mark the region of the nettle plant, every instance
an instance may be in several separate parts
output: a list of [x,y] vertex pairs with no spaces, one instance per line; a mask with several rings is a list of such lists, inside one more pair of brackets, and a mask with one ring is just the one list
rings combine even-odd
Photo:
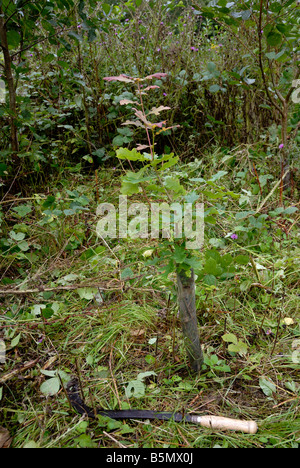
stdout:
[[[171,273],[176,273],[177,281],[179,313],[187,355],[192,369],[196,372],[200,372],[203,362],[203,357],[197,325],[195,291],[195,273],[204,275],[208,282],[223,274],[227,277],[234,276],[233,257],[227,255],[225,263],[217,251],[206,251],[203,268],[200,256],[200,252],[204,239],[204,209],[203,204],[197,202],[200,195],[194,190],[187,191],[181,182],[180,173],[175,170],[180,158],[173,153],[158,155],[156,151],[156,138],[164,132],[169,132],[178,126],[168,127],[166,120],[156,119],[161,113],[171,108],[162,105],[146,110],[146,103],[149,93],[160,87],[162,81],[168,75],[164,73],[156,73],[142,78],[136,78],[125,75],[113,76],[103,78],[109,82],[119,82],[127,84],[135,88],[136,98],[120,100],[120,104],[131,108],[134,116],[132,120],[127,120],[121,125],[144,129],[146,136],[146,142],[131,149],[121,147],[116,150],[116,155],[123,164],[126,160],[130,168],[122,178],[121,197],[130,197],[138,195],[139,200],[143,199],[150,208],[151,220],[156,206],[156,212],[161,237],[157,248],[158,256],[147,263],[160,267],[162,274],[167,276]],[[217,187],[214,180],[207,181],[200,179],[211,186],[211,190],[206,190],[206,194],[223,199],[230,195]],[[145,232],[137,238],[154,238],[151,223],[151,234]],[[155,84],[149,84],[155,78]],[[184,219],[184,233],[182,229]],[[197,240],[191,242],[192,237]],[[194,183],[199,183],[197,178]],[[167,206],[167,211],[162,209]]]

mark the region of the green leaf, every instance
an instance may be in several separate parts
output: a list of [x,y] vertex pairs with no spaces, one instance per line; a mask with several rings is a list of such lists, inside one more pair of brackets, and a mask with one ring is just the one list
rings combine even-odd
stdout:
[[289,24],[279,23],[281,24],[276,24],[276,29],[281,33],[287,36],[288,36],[291,28],[291,25]]
[[88,32],[88,42],[90,43],[94,41],[97,37],[95,29],[91,28],[90,28]]
[[228,253],[228,254],[223,255],[220,260],[221,265],[225,268],[230,265],[233,261],[233,257]]
[[122,186],[120,191],[122,195],[125,195],[130,196],[139,192],[139,188],[138,185],[134,184],[131,183],[125,180],[122,181]]
[[55,395],[59,392],[60,388],[60,381],[58,377],[52,377],[54,378],[47,379],[40,387],[40,391],[47,396],[51,396]]
[[13,240],[17,242],[18,242],[22,241],[25,237],[25,234],[21,232],[17,233],[14,231],[10,231],[9,233],[9,237]]
[[81,288],[77,289],[77,293],[79,294],[80,298],[88,300],[92,300],[95,296],[97,294],[98,290],[97,288],[93,288],[87,287],[85,288]]
[[205,263],[204,270],[206,274],[217,276],[221,274],[223,270],[222,269],[217,263],[215,259],[211,258],[209,258]]
[[252,9],[248,10],[246,10],[241,13],[241,17],[244,21],[249,19],[250,18],[252,13]]
[[274,30],[272,30],[267,36],[267,43],[271,46],[278,46],[281,44],[282,40],[282,35],[278,32]]
[[198,195],[195,191],[189,193],[184,197],[186,202],[189,203],[193,203],[199,199],[199,193]]
[[209,274],[210,275],[205,275],[203,279],[204,284],[211,286],[216,286],[218,281],[217,282],[217,278],[213,275]]
[[191,258],[185,258],[184,263],[185,264],[189,266],[189,267],[194,269],[194,271],[196,271],[201,270],[203,266],[201,261],[195,257]]
[[31,205],[27,205],[23,204],[24,205],[20,205],[17,207],[13,208],[13,210],[17,213],[19,217],[24,217],[32,211],[32,207]]
[[[4,176],[8,168],[8,166],[4,163],[1,162],[0,165],[0,176]],[[0,90],[0,97],[1,95],[1,88]]]
[[145,159],[145,157],[134,148],[135,149],[130,150],[122,147],[116,150],[116,156],[120,159],[126,159],[132,161],[144,161]]
[[217,68],[214,62],[208,62],[207,67],[208,70],[212,73],[214,73],[217,69]]
[[215,93],[217,92],[221,89],[219,85],[215,84],[213,86],[212,84],[209,88],[209,90],[211,93]]
[[139,373],[137,377],[137,380],[141,380],[141,382],[144,378],[152,376],[156,376],[157,374],[155,372],[151,371],[144,371],[146,372]]
[[185,194],[185,190],[183,186],[180,183],[179,178],[169,176],[165,179],[164,184],[164,186],[168,189],[173,191],[176,195]]
[[121,136],[123,135],[116,135],[118,136],[114,137],[112,142],[113,146],[121,146],[125,143],[128,143],[129,141],[130,140],[126,137]]
[[276,56],[276,52],[273,51],[265,54],[268,59],[273,60],[274,60]]
[[91,164],[93,163],[93,159],[90,155],[86,155],[81,158],[83,159],[90,163]]
[[265,395],[270,397],[274,393],[276,392],[276,386],[271,379],[263,377],[262,376],[259,380],[259,384],[261,389]]
[[53,311],[52,307],[48,306],[46,308],[41,311],[41,315],[46,319],[47,319],[51,318],[54,314],[54,309]]
[[21,39],[21,38],[20,34],[16,31],[14,30],[12,30],[7,32],[7,39],[9,47],[13,48],[14,49],[18,47],[20,43]]
[[276,13],[280,12],[281,8],[282,10],[282,6],[278,1],[274,1],[269,4],[271,5],[268,5],[269,10]]
[[233,343],[228,346],[228,350],[231,352],[235,352],[240,354],[243,355],[247,353],[248,347],[245,343],[239,340],[236,344],[233,344]]
[[153,177],[149,176],[148,177],[144,177],[143,172],[144,174],[144,168],[137,172],[137,173],[130,171],[128,171],[126,175],[122,178],[122,182],[121,193],[124,195],[131,195],[139,192],[139,188],[138,186],[140,183],[148,181],[153,180]]
[[286,208],[283,212],[285,214],[292,214],[296,212],[297,210],[298,212],[298,208],[296,207],[291,206],[291,207]]
[[91,436],[90,434],[82,434],[76,438],[75,439],[76,445],[77,443],[80,448],[95,448],[97,447],[97,443],[92,441]]
[[30,307],[31,313],[35,316],[41,315],[42,309],[44,309],[47,307],[43,304],[36,304]]
[[127,267],[122,271],[121,275],[121,279],[124,280],[127,278],[130,278],[134,276],[134,274],[132,270],[130,269],[132,268]]
[[176,261],[176,263],[180,264],[184,262],[187,256],[187,253],[184,247],[177,245],[175,245],[174,251],[175,249],[173,256],[172,254],[172,258]]
[[231,333],[227,333],[229,334],[224,334],[222,337],[223,341],[231,343],[237,344],[238,340],[236,336],[237,335],[235,335]]
[[57,373],[57,371],[55,370],[51,371],[42,369],[39,371],[44,375],[48,377],[55,377]]
[[224,171],[223,170],[219,171],[210,178],[209,181],[216,182],[214,181],[218,180],[228,174],[228,171]]
[[55,204],[56,199],[55,196],[53,196],[49,195],[46,200],[43,204],[42,207],[43,209],[47,209],[52,207],[53,209],[56,205],[56,202]]
[[81,36],[77,33],[73,31],[70,31],[68,34],[69,37],[74,39],[78,42],[82,42],[83,39],[82,36]]
[[243,255],[239,255],[235,257],[234,260],[237,264],[243,265],[247,265],[249,262],[250,261],[249,256]]
[[214,224],[216,224],[217,220],[213,216],[209,215],[205,215],[205,223]]
[[28,242],[24,241],[22,241],[18,243],[18,247],[24,252],[28,251],[30,247],[29,246]]
[[102,8],[105,14],[108,15],[110,13],[111,5],[110,5],[106,3],[104,3],[103,5],[102,3]]
[[135,397],[136,398],[140,398],[144,396],[145,394],[145,387],[144,383],[140,380],[133,380],[129,382],[125,390],[125,395],[126,393],[127,398]]
[[[160,172],[177,164],[179,160],[179,156],[173,157],[173,153],[167,156],[171,156],[172,157],[168,158],[168,161],[163,163],[159,169],[158,169]],[[161,161],[160,159],[159,162],[163,161],[167,158],[164,157]],[[158,160],[154,161],[157,162],[157,161]],[[151,165],[153,165],[152,162]]]
[[19,334],[14,338],[13,338],[11,342],[11,346],[12,348],[18,345],[21,337],[21,334]]

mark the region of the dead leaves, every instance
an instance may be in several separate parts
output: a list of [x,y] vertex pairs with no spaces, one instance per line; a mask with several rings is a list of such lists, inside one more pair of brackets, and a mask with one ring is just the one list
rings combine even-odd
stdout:
[[12,440],[12,438],[10,435],[9,431],[5,428],[0,426],[0,448],[9,448],[11,444]]
[[166,110],[170,110],[171,108],[167,106],[162,106],[164,105],[157,107],[153,107],[148,114],[148,115],[150,114],[154,114],[154,115],[158,116],[161,111]]
[[117,76],[104,77],[103,80],[111,82],[111,81],[115,81],[126,82],[126,83],[149,80],[154,78],[159,79],[167,77],[167,73],[154,73],[154,74],[146,76],[145,78],[136,78],[130,77],[124,74],[121,74]]
[[132,78],[127,76],[127,75],[122,74],[118,76],[104,77],[103,80],[108,81],[119,81],[123,82],[130,83],[134,82],[134,78],[133,80]]

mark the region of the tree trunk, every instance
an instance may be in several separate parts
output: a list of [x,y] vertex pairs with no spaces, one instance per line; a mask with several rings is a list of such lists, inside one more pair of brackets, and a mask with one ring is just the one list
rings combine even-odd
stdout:
[[189,361],[192,368],[195,372],[200,372],[203,361],[203,355],[201,347],[197,323],[196,311],[195,290],[194,272],[191,269],[191,277],[187,276],[185,271],[177,272],[178,298],[180,319],[186,348]]
[[13,155],[13,159],[16,160],[19,149],[17,130],[16,121],[17,114],[16,97],[16,93],[14,79],[12,71],[12,60],[9,51],[6,26],[4,17],[2,9],[0,7],[0,40],[4,58],[4,67],[7,83],[9,95],[9,100],[11,116],[10,118],[11,134],[11,148]]

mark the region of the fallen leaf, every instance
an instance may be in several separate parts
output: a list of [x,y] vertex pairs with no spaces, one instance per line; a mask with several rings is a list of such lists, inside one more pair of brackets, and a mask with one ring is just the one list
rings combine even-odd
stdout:
[[152,249],[144,251],[142,255],[143,255],[144,258],[151,257],[154,251],[154,249]]
[[145,334],[145,330],[143,329],[139,329],[137,330],[133,330],[130,332],[131,336],[140,336]]
[[9,431],[3,427],[0,427],[0,448],[9,448],[10,446],[12,441],[12,437],[10,435]]
[[286,317],[283,319],[283,323],[288,326],[291,325],[295,324],[294,323],[294,320],[292,318]]

